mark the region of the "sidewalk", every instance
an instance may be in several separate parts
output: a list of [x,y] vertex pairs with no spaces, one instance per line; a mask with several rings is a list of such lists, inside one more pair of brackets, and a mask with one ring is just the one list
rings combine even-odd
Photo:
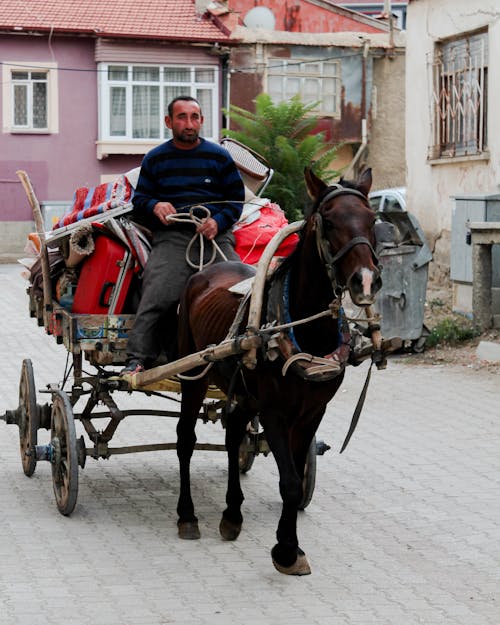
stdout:
[[[348,370],[341,389],[329,407],[317,436],[333,447],[325,456],[318,457],[316,489],[310,506],[299,517],[299,538],[312,566],[312,576],[297,578],[282,576],[273,569],[270,554],[280,510],[277,471],[272,456],[258,456],[250,472],[242,477],[244,526],[240,538],[233,543],[223,542],[218,535],[219,516],[224,506],[226,461],[224,453],[196,452],[193,461],[193,489],[202,536],[200,541],[180,541],[176,535],[177,459],[174,451],[114,456],[109,461],[89,459],[80,474],[77,506],[69,519],[60,515],[54,503],[50,464],[39,462],[32,479],[22,474],[17,427],[0,422],[0,520],[0,625],[498,625],[500,621],[500,374],[461,366],[413,364],[411,360],[394,358],[385,371],[374,370],[360,424],[344,454],[338,455],[367,372],[367,363]],[[62,378],[67,352],[29,318],[20,265],[0,264],[2,373],[0,377],[0,414],[17,406],[20,368],[23,358],[32,359],[37,389]],[[129,416],[117,431],[116,444],[175,442],[176,419]],[[220,424],[198,424],[199,442],[224,442]],[[155,408],[160,400],[131,394],[124,399],[127,406]],[[51,400],[40,393],[39,404]],[[77,422],[77,437],[83,432]]]

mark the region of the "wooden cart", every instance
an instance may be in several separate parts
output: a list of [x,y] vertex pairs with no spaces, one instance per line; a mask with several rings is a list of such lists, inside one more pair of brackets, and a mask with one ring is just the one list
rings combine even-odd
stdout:
[[[134,393],[152,395],[170,400],[180,395],[180,384],[177,375],[201,364],[258,348],[259,337],[245,335],[135,376],[133,383],[118,376],[116,366],[124,365],[128,332],[132,326],[134,316],[129,314],[73,314],[53,298],[46,237],[39,205],[26,172],[18,173],[30,201],[41,246],[40,255],[43,279],[43,294],[36,292],[32,284],[28,289],[30,315],[60,344],[66,348],[68,355],[62,383],[50,384],[40,391],[48,395],[49,401],[42,405],[37,402],[37,391],[31,359],[23,360],[20,377],[18,406],[0,416],[6,423],[18,425],[22,466],[26,476],[32,476],[39,461],[51,463],[53,486],[57,507],[63,515],[70,515],[77,502],[79,469],[83,469],[88,457],[97,460],[119,454],[176,449],[176,442],[140,444],[126,447],[113,447],[111,443],[116,430],[127,415],[154,415],[162,417],[179,417],[178,411],[168,410],[120,409],[120,395]],[[245,472],[250,469],[256,455],[270,453],[257,416],[249,425],[240,449],[240,471]],[[217,388],[210,387],[199,417],[204,422],[225,421],[226,396]],[[316,468],[316,455],[324,453],[330,447],[314,439],[310,447],[304,480],[303,509],[309,504],[314,491]],[[197,449],[225,451],[224,444],[196,444]],[[39,429],[50,430],[50,443],[38,445]],[[77,438],[75,421],[80,421],[86,434]],[[280,241],[299,228],[294,224],[281,234]],[[84,372],[84,360],[95,368],[95,373],[90,375]],[[95,422],[104,419],[109,421],[102,431],[96,427]],[[266,249],[264,263],[268,263],[273,253]],[[77,411],[77,402],[84,408]],[[265,274],[266,268],[257,270]]]

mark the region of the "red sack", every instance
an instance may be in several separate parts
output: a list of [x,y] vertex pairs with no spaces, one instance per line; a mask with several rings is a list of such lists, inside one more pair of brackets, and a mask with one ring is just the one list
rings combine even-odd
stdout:
[[[275,234],[288,224],[285,214],[277,204],[272,203],[268,203],[260,209],[260,217],[247,225],[244,225],[234,230],[235,244],[235,248],[242,261],[248,264],[256,264],[259,260],[265,248]],[[281,244],[275,254],[277,256],[288,256],[295,248],[299,239],[297,234],[295,233],[287,237]]]

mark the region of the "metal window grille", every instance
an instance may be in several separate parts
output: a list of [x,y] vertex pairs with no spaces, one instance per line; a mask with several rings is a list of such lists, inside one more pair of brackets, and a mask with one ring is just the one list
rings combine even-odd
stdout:
[[488,41],[486,31],[465,36],[437,44],[431,65],[432,79],[432,143],[429,149],[429,159],[481,154],[487,147],[487,130],[486,123],[487,117]]

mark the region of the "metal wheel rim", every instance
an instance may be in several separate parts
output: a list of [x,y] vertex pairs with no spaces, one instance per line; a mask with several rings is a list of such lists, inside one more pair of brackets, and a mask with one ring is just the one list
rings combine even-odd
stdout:
[[255,457],[255,453],[248,450],[248,446],[250,445],[251,441],[249,434],[245,434],[243,439],[240,445],[238,456],[238,464],[240,472],[244,474],[250,470],[253,464]]
[[317,448],[316,443],[316,437],[314,436],[312,440],[308,451],[304,470],[303,487],[303,497],[299,507],[300,510],[304,510],[308,506],[311,501],[315,487],[316,473]]
[[78,493],[78,463],[76,434],[72,406],[66,394],[58,390],[54,396],[51,415],[51,441],[54,448],[54,458],[52,462],[52,475],[54,492],[58,509],[63,515],[69,515],[75,507]]
[[32,476],[36,467],[36,457],[34,452],[37,441],[39,422],[38,408],[36,400],[36,390],[35,386],[33,368],[31,360],[25,359],[22,364],[21,375],[19,387],[19,420],[18,425],[19,429],[20,451],[23,470],[26,476]]

